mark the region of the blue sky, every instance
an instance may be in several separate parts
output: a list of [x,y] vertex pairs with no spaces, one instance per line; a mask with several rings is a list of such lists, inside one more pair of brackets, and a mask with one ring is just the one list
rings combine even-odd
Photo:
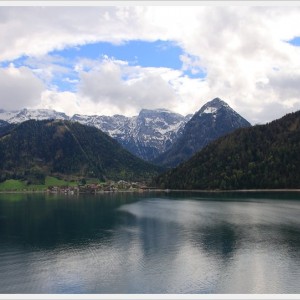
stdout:
[[143,67],[164,67],[180,69],[182,64],[179,57],[183,54],[182,49],[174,43],[166,41],[162,41],[148,42],[135,40],[137,41],[129,41],[118,45],[107,42],[101,42],[69,48],[59,51],[53,51],[48,54],[52,55],[56,55],[65,57],[72,60],[75,60],[80,57],[84,57],[92,59],[101,59],[102,56],[106,55],[110,57],[113,57],[119,60],[128,61],[130,65],[139,65]]
[[[124,61],[130,66],[139,66],[143,68],[168,68],[174,70],[182,71],[182,76],[186,76],[190,78],[205,78],[206,74],[204,70],[198,67],[191,69],[183,67],[182,55],[186,55],[192,60],[196,60],[197,56],[187,55],[181,47],[174,42],[158,40],[153,42],[138,40],[126,41],[120,44],[115,44],[107,42],[102,42],[92,43],[70,47],[60,50],[50,51],[47,55],[48,60],[50,59],[52,64],[68,69],[68,74],[57,72],[50,82],[46,82],[49,87],[54,86],[60,91],[77,91],[78,72],[74,72],[74,66],[81,60],[85,59],[99,61],[106,57],[118,61]],[[33,60],[27,56],[23,56],[14,60],[2,62],[2,66],[5,67],[12,63],[17,67],[26,66],[34,70],[37,63],[46,59],[43,57],[37,57]],[[89,71],[92,66],[86,66],[84,70]]]
[[300,46],[300,37],[297,37],[293,38],[294,39],[288,41],[288,43],[289,43],[295,46]]

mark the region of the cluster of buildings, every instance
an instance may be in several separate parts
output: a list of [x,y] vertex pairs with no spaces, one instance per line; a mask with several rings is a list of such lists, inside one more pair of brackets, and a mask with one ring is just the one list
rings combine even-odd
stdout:
[[122,180],[116,182],[112,181],[107,182],[103,183],[95,183],[73,186],[54,186],[48,187],[47,192],[52,193],[60,193],[74,195],[72,194],[87,193],[91,193],[93,194],[101,192],[106,192],[129,191],[143,191],[148,188],[147,187],[144,183],[134,182],[129,182]]

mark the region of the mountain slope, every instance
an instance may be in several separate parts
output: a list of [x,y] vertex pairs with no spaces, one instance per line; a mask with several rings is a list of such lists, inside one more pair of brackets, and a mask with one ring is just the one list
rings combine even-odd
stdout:
[[216,98],[211,101],[206,103],[186,124],[181,135],[174,143],[170,149],[153,160],[154,163],[168,167],[174,167],[180,163],[190,158],[194,154],[212,141],[239,128],[251,126],[250,123],[243,118],[226,103],[218,98]]
[[15,124],[11,124],[5,121],[0,120],[0,136],[4,134],[5,134],[11,130],[16,126]]
[[110,137],[101,131],[93,127],[87,126],[74,122],[58,120],[54,121],[53,120],[39,121],[31,120],[22,123],[0,137],[0,169],[2,177],[9,178],[25,178],[29,176],[34,177],[53,174],[63,174],[113,179],[124,179],[139,180],[146,179],[153,175],[158,173],[159,168],[143,161],[122,148],[120,144]]
[[189,160],[176,168],[156,178],[154,182],[158,186],[166,188],[181,189],[220,189],[293,188],[300,188],[300,111],[298,111],[266,125],[259,125],[249,128],[240,129],[232,133],[213,142],[195,155]]
[[5,121],[1,120],[0,121],[0,127],[3,127],[8,125],[9,123]]

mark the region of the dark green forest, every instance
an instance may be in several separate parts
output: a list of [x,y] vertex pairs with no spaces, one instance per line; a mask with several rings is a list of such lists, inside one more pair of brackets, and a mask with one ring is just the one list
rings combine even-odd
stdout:
[[161,169],[136,157],[122,148],[120,144],[99,129],[74,122],[55,120],[38,121],[34,120],[30,120],[17,125],[10,125],[1,127],[0,138],[0,182],[9,179],[25,179],[32,183],[42,183],[47,175],[52,175],[60,177],[68,176],[95,178],[103,180],[109,179],[116,180],[122,179],[127,180],[149,180],[152,176],[157,175]]
[[300,188],[300,110],[298,112],[289,114],[280,119],[274,121],[265,125],[258,125],[248,128],[239,129],[234,132],[219,139],[211,143],[195,155],[189,160],[183,163],[176,168],[155,178],[153,183],[156,187],[176,189],[220,189],[224,190],[233,189],[253,189]]

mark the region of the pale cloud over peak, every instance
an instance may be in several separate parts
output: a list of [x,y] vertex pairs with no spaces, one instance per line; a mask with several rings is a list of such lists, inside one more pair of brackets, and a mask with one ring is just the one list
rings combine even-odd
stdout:
[[[176,102],[176,94],[174,90],[162,77],[156,68],[155,73],[152,69],[130,66],[123,62],[105,58],[103,61],[87,72],[84,71],[80,72],[80,77],[79,94],[81,98],[87,98],[94,103],[103,105],[103,109],[107,111],[110,106],[115,109],[111,110],[115,113],[137,114],[143,108],[154,108],[161,107],[161,105],[172,106],[172,101]],[[166,72],[165,68],[162,72]]]

